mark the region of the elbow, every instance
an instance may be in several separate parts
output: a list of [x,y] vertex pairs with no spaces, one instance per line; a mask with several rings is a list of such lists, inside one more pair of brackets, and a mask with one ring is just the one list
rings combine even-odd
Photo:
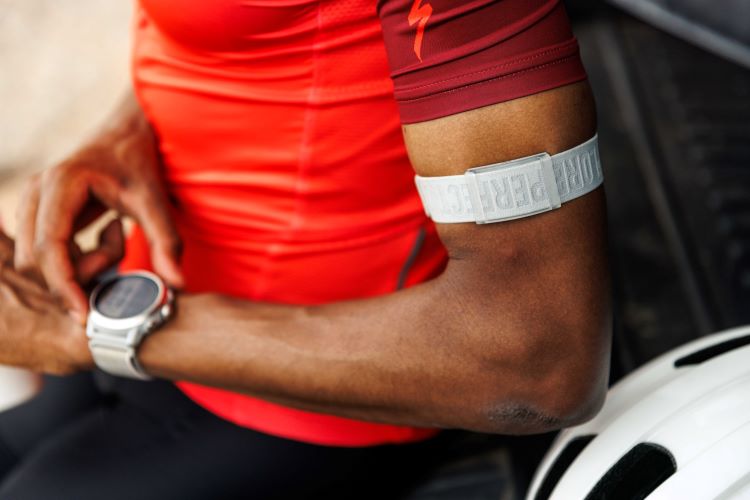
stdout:
[[[582,424],[594,418],[602,408],[606,397],[608,377],[604,374],[597,374],[589,378],[576,377],[575,371],[573,376],[563,378],[551,388],[546,384],[538,389],[531,397],[533,404],[543,412],[550,415],[554,418],[554,424],[544,431],[558,430]],[[586,377],[586,370],[581,374]]]
[[529,404],[541,413],[552,417],[550,426],[544,431],[557,430],[582,424],[594,418],[603,407],[608,387],[609,371],[609,349],[604,353],[591,353],[587,356],[576,356],[558,361],[550,371],[543,376],[530,382],[528,397]]
[[[609,330],[603,329],[588,337],[590,343],[584,348],[571,340],[564,342],[543,342],[525,346],[524,353],[516,356],[516,366],[512,382],[508,382],[509,371],[498,366],[493,375],[489,375],[474,416],[478,425],[476,431],[506,434],[537,434],[582,424],[596,416],[604,404],[608,385],[610,351]],[[548,339],[571,338],[558,332],[553,335],[544,335]]]
[[554,431],[582,424],[596,416],[603,405],[607,390],[599,383],[591,383],[582,388],[569,385],[554,393],[542,388],[536,391],[529,391],[513,401],[489,397],[476,417],[479,424],[476,429],[480,432],[517,435],[538,434]]

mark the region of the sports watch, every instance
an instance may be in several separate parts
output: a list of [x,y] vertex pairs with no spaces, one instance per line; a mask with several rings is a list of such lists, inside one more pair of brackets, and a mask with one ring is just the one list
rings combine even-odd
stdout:
[[145,337],[159,328],[174,314],[174,295],[171,289],[155,274],[143,270],[110,276],[96,286],[90,297],[90,311],[87,322],[87,336],[89,340],[89,346],[96,364],[102,370],[113,375],[144,380],[151,378],[139,364],[136,353],[139,345]]

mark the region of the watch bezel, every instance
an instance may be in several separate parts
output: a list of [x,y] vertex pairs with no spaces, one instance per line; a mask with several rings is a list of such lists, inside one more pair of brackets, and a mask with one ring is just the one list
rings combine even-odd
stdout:
[[[168,291],[167,287],[163,280],[155,274],[147,271],[129,271],[131,272],[119,273],[108,278],[103,281],[96,286],[89,299],[89,315],[88,322],[98,330],[100,329],[105,331],[97,333],[126,335],[128,331],[134,330],[147,323],[148,321],[165,303]],[[99,295],[104,288],[113,282],[127,277],[139,277],[148,279],[155,283],[158,289],[157,296],[147,308],[142,312],[135,316],[125,318],[117,319],[106,316],[98,311],[96,307],[96,302]]]

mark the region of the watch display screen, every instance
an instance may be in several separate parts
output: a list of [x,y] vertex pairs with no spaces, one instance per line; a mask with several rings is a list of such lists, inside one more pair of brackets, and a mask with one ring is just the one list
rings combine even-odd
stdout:
[[158,298],[159,288],[157,284],[150,279],[139,276],[127,276],[116,279],[101,289],[97,296],[94,304],[97,311],[104,316],[115,319],[123,319],[133,317],[145,312],[150,308]]

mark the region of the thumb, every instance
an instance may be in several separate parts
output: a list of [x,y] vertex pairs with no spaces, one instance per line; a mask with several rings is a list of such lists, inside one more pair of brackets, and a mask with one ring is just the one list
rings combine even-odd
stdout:
[[171,215],[171,211],[164,194],[158,187],[151,186],[145,190],[140,192],[136,200],[127,207],[129,212],[136,220],[143,230],[149,243],[152,263],[155,271],[171,286],[179,289],[184,287],[184,277],[179,264],[182,252],[182,243]]
[[171,242],[151,242],[151,258],[153,267],[157,274],[164,278],[169,285],[174,288],[180,289],[184,287],[184,277],[179,262],[181,254],[181,244],[176,246]]

